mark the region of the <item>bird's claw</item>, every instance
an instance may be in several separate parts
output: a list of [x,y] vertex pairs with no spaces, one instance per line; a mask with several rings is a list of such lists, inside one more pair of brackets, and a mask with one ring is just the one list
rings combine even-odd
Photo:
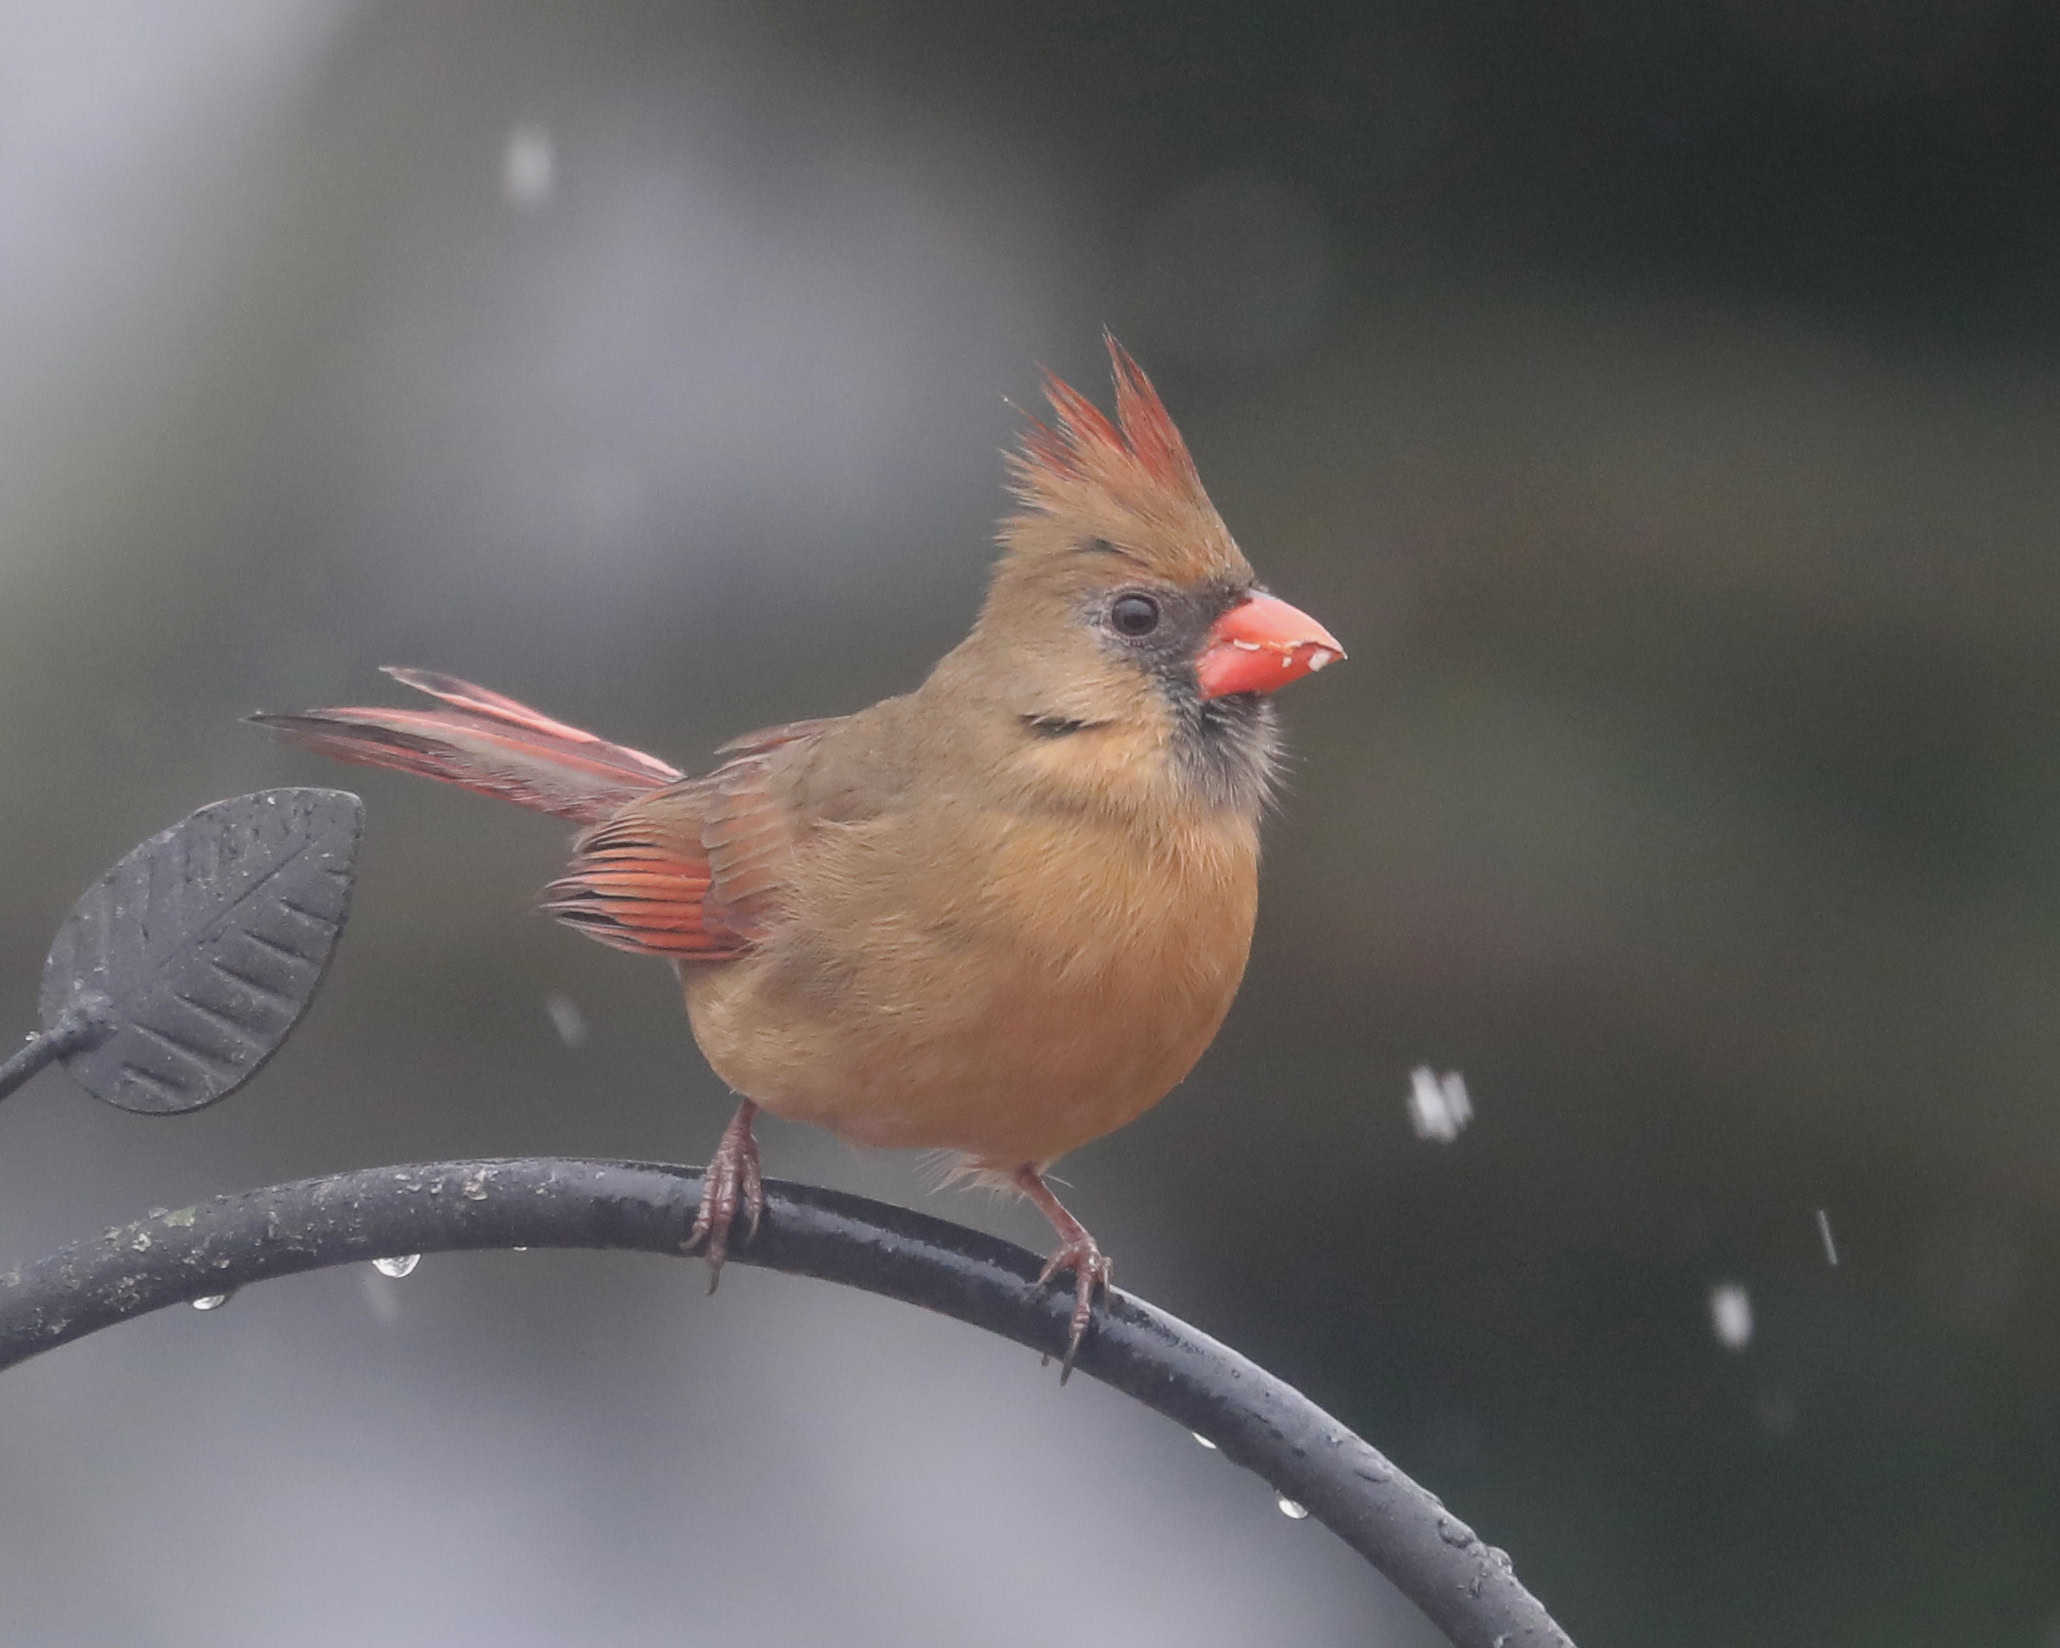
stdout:
[[1071,1317],[1067,1348],[1061,1361],[1060,1382],[1062,1386],[1069,1377],[1090,1321],[1096,1291],[1107,1292],[1112,1283],[1113,1261],[1102,1252],[1092,1237],[1083,1230],[1078,1237],[1065,1241],[1048,1259],[1038,1278],[1038,1286],[1044,1286],[1063,1270],[1071,1269],[1075,1274],[1075,1302]]
[[756,1142],[751,1130],[751,1106],[745,1105],[728,1125],[704,1172],[701,1198],[697,1215],[683,1246],[689,1253],[705,1245],[704,1254],[709,1270],[708,1293],[715,1293],[728,1251],[730,1235],[739,1210],[745,1212],[744,1242],[755,1238],[765,1208],[765,1192]]

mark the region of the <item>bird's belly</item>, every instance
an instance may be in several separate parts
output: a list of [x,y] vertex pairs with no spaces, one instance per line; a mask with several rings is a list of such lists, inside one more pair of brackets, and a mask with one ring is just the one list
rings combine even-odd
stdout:
[[1232,898],[1225,907],[1124,924],[1122,941],[1039,948],[1014,934],[940,933],[909,922],[904,932],[871,930],[862,958],[826,956],[808,946],[774,947],[737,961],[687,972],[687,999],[696,1037],[719,1076],[777,1115],[822,1126],[854,1142],[879,1147],[951,1150],[986,1168],[1045,1163],[1134,1119],[1184,1077],[1212,1040],[1241,979],[1251,931],[1251,901]]

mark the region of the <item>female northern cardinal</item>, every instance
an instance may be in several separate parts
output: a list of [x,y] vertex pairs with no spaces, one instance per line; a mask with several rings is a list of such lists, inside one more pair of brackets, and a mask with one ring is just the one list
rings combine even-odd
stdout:
[[1321,624],[1257,587],[1156,392],[1112,338],[1116,421],[1048,375],[1055,425],[1033,422],[1010,466],[1019,509],[1002,527],[1003,550],[976,626],[916,690],[848,716],[781,725],[724,745],[725,763],[699,779],[453,677],[396,668],[387,673],[443,702],[435,709],[336,708],[252,718],[332,756],[433,777],[587,825],[542,908],[600,942],[676,963],[695,1037],[714,1070],[744,1098],[710,1163],[688,1249],[705,1241],[713,1288],[740,1207],[754,1232],[765,1202],[752,1124],[758,1106],[871,1146],[940,1149],[1033,1200],[1060,1236],[1039,1283],[1068,1268],[1076,1275],[1068,1370],[1112,1265],[1042,1177],[1053,1160],[1141,1115],[1186,1074],[1216,1034],[1245,969],[1257,901],[1258,826],[1276,749],[1268,693],[1344,655]]

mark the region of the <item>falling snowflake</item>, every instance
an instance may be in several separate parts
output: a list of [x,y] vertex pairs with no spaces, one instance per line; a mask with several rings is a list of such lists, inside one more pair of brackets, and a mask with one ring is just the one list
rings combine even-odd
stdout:
[[1840,1261],[1827,1209],[1820,1207],[1816,1210],[1816,1221],[1824,1253],[1828,1264],[1833,1267],[1838,1266]]
[[1729,1350],[1736,1352],[1744,1350],[1751,1342],[1754,1332],[1753,1310],[1748,1290],[1736,1281],[1716,1284],[1710,1291],[1708,1304],[1713,1330],[1719,1343]]
[[547,204],[554,191],[556,179],[556,149],[551,133],[545,128],[535,125],[518,125],[508,134],[503,149],[501,179],[503,199],[518,209],[532,210]]
[[1472,1117],[1472,1107],[1464,1079],[1458,1072],[1449,1072],[1440,1077],[1428,1066],[1418,1066],[1411,1073],[1411,1090],[1408,1100],[1410,1122],[1417,1137],[1444,1143],[1452,1143]]
[[553,993],[547,997],[544,1003],[545,1012],[562,1043],[569,1049],[578,1049],[586,1043],[589,1033],[588,1022],[578,1005],[568,996],[562,993]]

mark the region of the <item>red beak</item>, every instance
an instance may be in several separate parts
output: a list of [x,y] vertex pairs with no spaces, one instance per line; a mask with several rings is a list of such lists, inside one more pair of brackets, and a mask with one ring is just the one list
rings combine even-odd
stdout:
[[1225,613],[1211,626],[1195,665],[1203,699],[1242,693],[1268,693],[1346,656],[1338,641],[1313,618],[1272,595],[1255,592]]

